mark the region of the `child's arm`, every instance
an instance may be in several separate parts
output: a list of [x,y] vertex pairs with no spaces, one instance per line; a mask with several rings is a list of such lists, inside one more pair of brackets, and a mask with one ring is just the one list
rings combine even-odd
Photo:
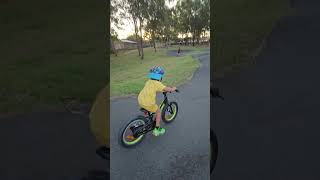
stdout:
[[174,87],[166,87],[162,90],[165,92],[173,92],[178,88]]

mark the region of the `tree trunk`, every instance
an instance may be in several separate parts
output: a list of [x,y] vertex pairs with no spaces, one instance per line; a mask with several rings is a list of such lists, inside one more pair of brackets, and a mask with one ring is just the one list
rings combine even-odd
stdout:
[[138,34],[136,33],[137,47],[139,56],[141,56],[140,50],[140,46],[138,40]]
[[185,46],[187,46],[188,36],[188,34],[186,34],[185,41]]
[[205,35],[205,31],[201,32],[203,33],[202,38],[203,39],[202,43],[205,44],[205,41],[204,43],[206,36]]
[[142,19],[141,18],[139,19],[140,23],[140,28],[139,26],[140,32],[140,37],[141,35],[140,40],[140,44],[141,56],[141,60],[145,59],[144,58],[143,46],[143,42],[142,27]]
[[200,42],[199,39],[200,41],[201,31],[197,31],[197,44],[200,45]]
[[139,56],[141,56],[140,49],[138,41],[138,33],[137,20],[136,19],[132,20],[134,21],[134,26],[135,34],[137,42],[137,47]]
[[153,43],[155,52],[157,52],[156,45],[155,37],[155,33],[153,32],[152,31],[153,36],[152,34],[153,38]]
[[196,45],[194,44],[195,38],[195,31],[193,31],[192,38],[192,46]]

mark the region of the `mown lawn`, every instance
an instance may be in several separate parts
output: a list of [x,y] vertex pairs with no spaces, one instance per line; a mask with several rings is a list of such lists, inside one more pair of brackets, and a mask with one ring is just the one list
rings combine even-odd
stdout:
[[106,85],[108,76],[107,59],[105,52],[105,10],[103,2],[93,1],[86,1],[82,2],[73,0],[62,3],[59,1],[42,1],[38,0],[24,1],[16,1],[14,0],[1,3],[0,12],[0,34],[1,38],[0,45],[1,50],[0,63],[0,113],[25,112],[32,110],[39,111],[37,110],[52,108],[62,108],[63,106],[61,99],[68,97],[74,98],[80,103],[92,103],[97,93],[101,89]]
[[225,73],[234,71],[241,67],[254,63],[255,57],[260,53],[263,48],[262,44],[280,18],[290,13],[290,0],[230,0],[228,1],[214,1],[212,18],[213,20],[213,42],[212,46],[213,50],[212,56],[213,60],[212,64],[214,72],[214,76],[218,77],[223,77]]
[[[144,48],[145,57],[142,61],[138,55],[137,50],[132,50],[125,52],[120,53],[117,57],[112,54],[110,61],[110,71],[111,69],[110,78],[110,84],[111,96],[114,97],[132,95],[138,94],[143,87],[147,79],[147,75],[150,68],[156,65],[162,66],[166,72],[163,83],[166,85],[175,86],[180,85],[186,81],[191,78],[194,72],[199,66],[199,62],[193,58],[189,55],[177,57],[167,56],[167,49],[161,48],[155,53],[153,48]],[[194,52],[199,52],[203,50],[202,48],[189,48]],[[168,50],[175,50],[177,47],[172,47]]]

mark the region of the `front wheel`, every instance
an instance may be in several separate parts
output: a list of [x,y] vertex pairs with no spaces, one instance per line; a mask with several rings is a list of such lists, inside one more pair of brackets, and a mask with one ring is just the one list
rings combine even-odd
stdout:
[[162,120],[166,123],[170,123],[174,121],[177,115],[178,111],[178,104],[175,102],[170,102],[164,106],[162,110],[162,116],[161,114]]
[[145,125],[145,121],[143,117],[137,117],[129,122],[129,123],[125,125],[123,129],[121,129],[119,137],[120,141],[121,144],[125,147],[132,147],[140,143],[143,139],[145,135],[145,134],[140,135],[137,137],[134,136],[134,132],[132,132],[132,129],[135,128],[143,128]]

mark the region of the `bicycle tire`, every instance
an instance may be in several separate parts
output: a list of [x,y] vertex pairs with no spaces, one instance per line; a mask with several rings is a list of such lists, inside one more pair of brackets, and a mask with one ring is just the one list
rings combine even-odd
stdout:
[[[163,108],[161,113],[161,117],[163,121],[163,122],[167,123],[171,123],[172,122],[176,119],[178,112],[178,103],[173,101],[174,102],[170,102],[166,104],[165,104],[164,108]],[[172,106],[173,105],[175,106],[175,110],[173,111],[175,111],[172,117],[169,119],[166,118],[166,111],[169,106]]]
[[139,121],[144,123],[145,126],[146,121],[145,117],[141,116],[139,116],[131,120],[123,126],[124,127],[120,129],[119,134],[119,138],[118,138],[120,142],[119,143],[124,147],[128,148],[133,147],[141,143],[145,137],[145,134],[138,137],[137,139],[140,138],[140,139],[133,143],[124,142],[123,137],[124,133],[127,129],[129,125],[133,123],[134,121],[141,120]]
[[215,166],[216,164],[218,153],[218,145],[217,138],[215,134],[211,129],[210,131],[210,174],[212,174]]

